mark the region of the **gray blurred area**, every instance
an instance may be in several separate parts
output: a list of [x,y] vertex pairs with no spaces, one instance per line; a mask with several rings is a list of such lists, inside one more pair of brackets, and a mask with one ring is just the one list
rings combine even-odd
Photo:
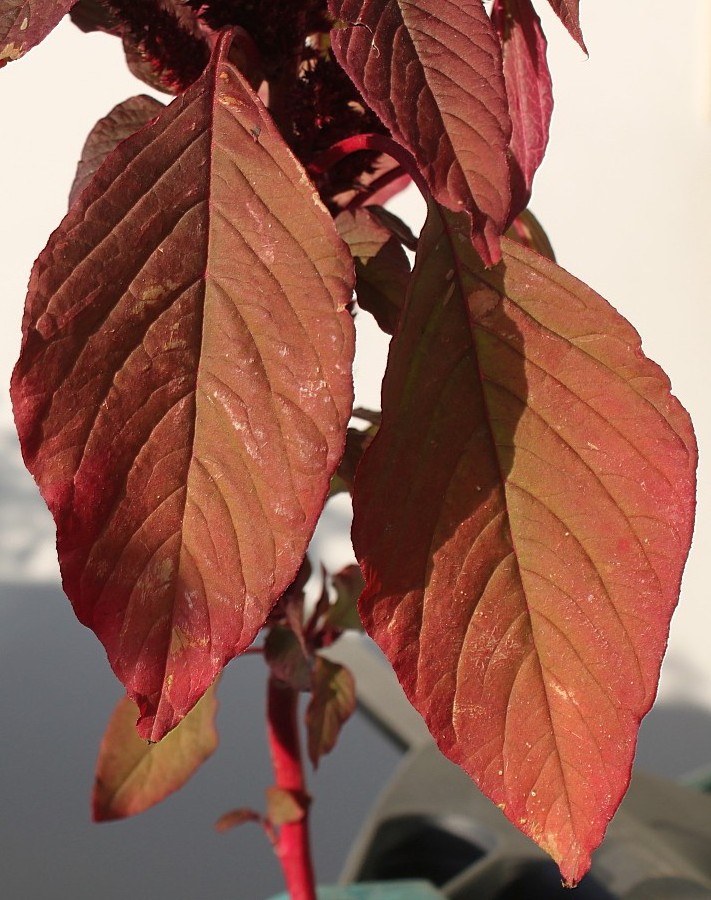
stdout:
[[[76,620],[53,572],[52,524],[29,476],[23,471],[13,434],[0,432],[0,755],[0,896],[9,900],[165,900],[264,900],[283,889],[279,867],[259,826],[248,824],[220,836],[212,829],[216,818],[233,807],[264,808],[264,789],[272,783],[264,731],[265,666],[259,657],[244,657],[229,664],[220,687],[219,749],[187,786],[154,809],[129,821],[95,825],[90,822],[89,802],[97,750],[107,720],[122,692],[95,637]],[[359,713],[346,727],[340,743],[310,779],[316,866],[321,883],[334,883],[369,808],[397,765],[400,753]],[[647,770],[676,777],[711,762],[711,717],[699,706],[669,703],[655,707],[642,725],[637,762]],[[331,529],[345,525],[330,513]]]

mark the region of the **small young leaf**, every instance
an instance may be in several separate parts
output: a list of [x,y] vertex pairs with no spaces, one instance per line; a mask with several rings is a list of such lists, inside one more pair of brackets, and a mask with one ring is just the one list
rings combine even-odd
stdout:
[[358,600],[365,586],[363,576],[358,565],[349,565],[331,577],[332,583],[336,591],[336,599],[328,613],[328,621],[331,625],[344,630],[348,629],[361,631],[363,626],[358,613]]
[[238,826],[248,822],[253,822],[262,823],[262,817],[257,811],[246,808],[235,809],[223,814],[215,823],[215,830],[220,833],[224,833]]
[[0,0],[0,69],[9,62],[20,58],[30,49],[40,43],[57,25],[73,4],[74,0]]
[[295,791],[277,787],[271,787],[266,789],[267,803],[267,819],[270,824],[277,827],[287,824],[291,824],[303,820],[309,805],[309,798],[301,795]]
[[639,723],[652,704],[693,527],[696,450],[691,424],[662,371],[642,354],[638,333],[598,295],[548,260],[504,238],[502,263],[487,271],[469,243],[466,219],[432,206],[422,234],[406,309],[392,344],[383,390],[382,425],[358,469],[354,494],[353,542],[367,582],[358,607],[366,628],[389,657],[411,702],[420,711],[443,752],[466,770],[509,818],[555,858],[569,884],[581,879],[628,784]]
[[585,53],[587,53],[580,24],[579,9],[580,0],[550,0],[551,6],[573,38]]
[[534,175],[542,161],[548,141],[553,102],[551,78],[546,59],[547,44],[538,18],[529,0],[495,0],[491,13],[492,21],[501,39],[503,48],[503,67],[512,125],[510,149],[512,155],[511,170],[511,198],[510,220],[514,219],[528,204]]
[[277,679],[295,690],[302,691],[308,691],[311,682],[310,662],[306,655],[302,644],[297,636],[291,628],[279,626],[274,626],[269,632],[265,641],[265,660],[273,674]]
[[376,217],[369,208],[361,208],[354,211],[343,211],[336,219],[336,225],[341,236],[348,245],[354,258],[356,277],[356,296],[360,307],[373,315],[381,329],[391,335],[394,331],[403,305],[410,272],[410,264],[401,242]]
[[437,4],[424,0],[329,0],[329,8],[338,21],[330,34],[334,53],[365,99],[400,143],[413,154],[436,200],[453,211],[467,210],[472,218],[472,233],[477,250],[488,265],[500,259],[498,236],[505,230],[511,203],[507,154],[511,126],[502,70],[501,47],[481,0],[465,0]]
[[104,160],[118,145],[122,141],[137,131],[160,113],[164,109],[164,105],[147,95],[138,95],[118,104],[103,118],[98,121],[86,139],[73,184],[69,196],[69,206],[73,203]]
[[312,673],[312,696],[306,711],[307,742],[309,757],[314,767],[317,768],[320,757],[330,752],[335,745],[342,726],[354,712],[356,705],[355,683],[349,670],[341,665],[317,655]]
[[217,709],[216,688],[213,684],[177,727],[159,743],[152,744],[140,738],[136,730],[136,723],[139,713],[136,704],[125,696],[116,707],[101,743],[93,792],[92,804],[94,821],[106,821],[128,817],[145,811],[182,787],[217,747],[218,737],[214,722]]
[[63,585],[80,620],[94,630],[106,648],[111,665],[141,709],[140,734],[157,741],[186,714],[230,658],[247,648],[300,566],[343,448],[352,402],[353,323],[348,311],[353,285],[352,260],[306,174],[290,152],[259,99],[226,57],[230,41],[223,35],[203,76],[150,124],[122,143],[105,161],[52,237],[33,269],[23,325],[23,345],[12,383],[14,411],[26,462],[56,520]]

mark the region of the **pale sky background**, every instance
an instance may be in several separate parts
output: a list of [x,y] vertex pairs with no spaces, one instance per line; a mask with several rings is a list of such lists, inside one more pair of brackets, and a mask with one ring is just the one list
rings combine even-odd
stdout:
[[[645,352],[668,371],[674,390],[695,421],[701,456],[697,530],[663,672],[658,709],[692,709],[698,725],[692,736],[670,735],[670,740],[696,743],[689,765],[711,758],[711,679],[709,578],[707,570],[711,540],[711,412],[708,401],[711,384],[711,308],[707,270],[711,236],[711,8],[706,0],[689,0],[676,7],[662,0],[598,0],[582,4],[583,27],[590,56],[587,60],[541,1],[538,5],[549,40],[556,105],[549,152],[536,181],[532,208],[549,234],[560,264],[606,297],[640,331]],[[66,21],[43,44],[0,72],[0,107],[2,111],[0,249],[3,277],[0,310],[0,384],[6,385],[19,348],[22,305],[31,264],[66,211],[66,200],[84,139],[95,121],[128,95],[151,92],[127,72],[118,40],[99,35],[85,36]],[[59,593],[51,523],[19,461],[6,388],[1,388],[0,403],[0,648],[51,682],[57,674],[41,668],[50,656],[58,666],[77,666],[74,656],[62,657],[62,646],[41,650],[28,624],[26,650],[19,654],[22,590],[32,588],[38,623],[44,622],[41,604],[48,603],[47,623],[67,605]],[[378,335],[361,339],[357,356],[358,403],[378,407],[378,374],[382,371],[386,342]],[[18,692],[3,714],[5,741],[13,744],[35,728],[22,701],[23,682],[4,679],[2,692]],[[330,533],[319,532],[329,559],[345,561],[349,553],[334,535],[347,532],[342,508],[329,513]],[[668,772],[673,747],[658,749],[659,735],[643,744],[645,764]],[[421,221],[422,206],[413,190],[397,206],[414,226]],[[81,672],[85,680],[103,660],[79,625],[74,626],[91,661]],[[33,899],[58,895],[35,888],[11,895]],[[95,677],[110,695],[112,678],[107,669]],[[98,741],[109,705],[90,728]],[[38,697],[46,695],[47,684],[37,681]],[[238,859],[243,845],[235,844],[232,852]],[[92,777],[83,772],[85,791]]]

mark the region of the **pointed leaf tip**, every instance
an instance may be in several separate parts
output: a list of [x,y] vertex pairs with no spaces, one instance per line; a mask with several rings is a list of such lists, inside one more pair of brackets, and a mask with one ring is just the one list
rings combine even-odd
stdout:
[[409,298],[392,344],[383,390],[382,425],[358,469],[354,493],[353,542],[367,582],[358,607],[367,630],[388,655],[411,702],[423,716],[443,752],[465,770],[514,823],[555,858],[567,883],[580,881],[628,784],[639,722],[652,703],[692,530],[696,452],[691,424],[662,371],[642,354],[638,334],[602,298],[551,262],[504,238],[502,264],[486,271],[469,244],[466,221],[433,207],[421,237]]
[[279,594],[294,580],[343,449],[352,402],[353,323],[347,309],[353,290],[353,262],[307,176],[284,143],[264,106],[226,57],[229,37],[222,35],[204,75],[145,128],[122,143],[105,161],[52,237],[33,269],[24,320],[21,356],[12,377],[13,406],[25,460],[55,518],[63,584],[79,619],[97,633],[117,674],[141,709],[140,735],[156,741],[180,721],[230,658],[249,646]]

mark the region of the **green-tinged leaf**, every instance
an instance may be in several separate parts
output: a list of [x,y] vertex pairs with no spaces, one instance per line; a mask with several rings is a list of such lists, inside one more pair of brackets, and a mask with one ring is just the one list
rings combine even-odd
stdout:
[[290,627],[274,626],[269,632],[265,641],[265,660],[274,676],[281,682],[298,691],[308,691],[311,683],[310,662],[305,653],[303,645],[299,638]]
[[514,823],[557,859],[567,883],[581,879],[628,784],[640,719],[651,707],[692,531],[696,453],[692,427],[661,369],[643,355],[638,334],[606,301],[550,261],[507,239],[502,240],[503,261],[487,271],[469,243],[466,220],[432,206],[420,243],[408,301],[391,349],[383,392],[382,425],[358,469],[354,494],[354,546],[368,583],[358,605],[366,628],[388,655],[407,694],[447,756],[462,766]]
[[128,817],[145,811],[161,801],[184,785],[204,761],[211,756],[218,744],[218,737],[214,722],[217,710],[216,688],[214,684],[177,727],[159,743],[151,744],[137,735],[136,724],[139,712],[135,703],[126,696],[120,701],[111,718],[100,747],[92,801],[94,821],[107,821]]
[[376,217],[368,207],[340,213],[336,219],[336,225],[340,235],[348,245],[355,261],[356,283],[356,296],[360,307],[373,315],[381,329],[391,335],[394,331],[403,305],[410,274],[410,264],[401,242]]
[[362,630],[363,626],[358,611],[358,600],[365,586],[363,576],[358,565],[349,565],[332,576],[331,580],[336,592],[336,600],[330,608],[327,617],[330,625],[345,630]]
[[266,789],[267,807],[267,820],[273,826],[277,827],[298,822],[304,818],[309,804],[308,798],[296,791],[275,787],[271,787]]
[[72,6],[74,0],[0,0],[0,69],[9,62],[20,58],[30,49],[41,42],[55,27]]
[[49,242],[33,269],[23,324],[23,345],[12,383],[13,406],[25,460],[56,520],[63,584],[79,619],[100,637],[113,668],[141,709],[140,734],[158,740],[179,722],[229,660],[249,646],[300,567],[342,451],[352,403],[353,322],[348,310],[353,288],[352,260],[306,173],[288,149],[265,107],[226,57],[230,39],[222,35],[204,75],[148,125],[122,143],[107,157]]
[[332,479],[329,491],[329,497],[345,492],[352,493],[355,474],[356,469],[365,450],[377,432],[377,426],[373,425],[366,429],[361,429],[349,427],[347,431],[345,451],[337,470]]
[[125,139],[136,132],[159,114],[165,105],[146,95],[140,95],[128,99],[114,107],[108,115],[98,121],[87,137],[69,196],[70,206],[88,183],[105,158]]
[[335,745],[342,727],[355,710],[356,702],[355,683],[349,670],[341,665],[330,661],[321,656],[317,656],[312,672],[311,686],[312,694],[306,713],[307,741],[309,757],[315,769],[321,756],[331,752]]

